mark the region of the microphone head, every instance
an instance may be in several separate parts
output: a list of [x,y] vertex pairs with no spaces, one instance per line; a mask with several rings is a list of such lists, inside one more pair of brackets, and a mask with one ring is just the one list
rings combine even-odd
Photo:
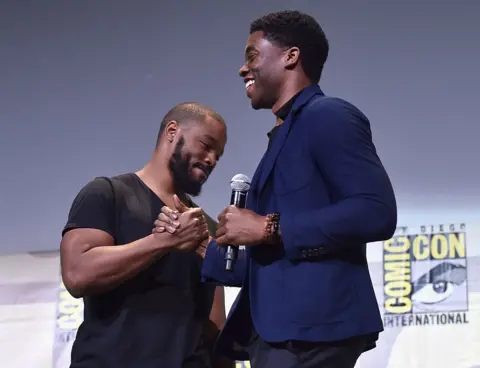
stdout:
[[250,188],[250,178],[247,176],[243,174],[236,174],[231,180],[230,185],[232,190],[234,191],[247,192]]

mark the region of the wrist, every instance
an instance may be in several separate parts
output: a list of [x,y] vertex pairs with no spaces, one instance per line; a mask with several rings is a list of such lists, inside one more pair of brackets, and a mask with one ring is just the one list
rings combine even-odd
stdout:
[[171,249],[175,247],[174,240],[172,235],[166,231],[159,233],[150,234],[147,238],[149,238],[149,242],[155,253],[156,254],[163,254],[168,253]]
[[202,259],[204,259],[207,251],[207,249],[212,239],[214,239],[210,235],[207,239],[202,242],[201,242],[200,246],[197,251],[197,255],[198,253],[200,255]]
[[280,219],[280,215],[277,211],[276,213],[272,213],[265,216],[264,218],[263,239],[263,243],[273,245],[282,243],[281,242]]

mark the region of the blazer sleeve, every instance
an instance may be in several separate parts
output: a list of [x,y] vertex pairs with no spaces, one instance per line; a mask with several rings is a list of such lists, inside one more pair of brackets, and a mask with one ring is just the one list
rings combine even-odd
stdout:
[[385,240],[393,235],[397,222],[397,209],[395,195],[389,178],[377,154],[372,139],[369,121],[357,108],[345,101],[334,98],[323,98],[306,108],[300,117],[306,133],[304,141],[310,154],[327,185],[335,198],[329,206],[298,213],[281,213],[280,227],[287,256],[294,259],[310,258],[309,255],[318,255],[334,251],[340,247]]
[[246,275],[247,265],[247,259],[246,250],[240,249],[238,253],[238,257],[235,266],[231,272],[225,270],[225,264],[224,260],[225,256],[226,248],[217,246],[215,239],[212,239],[207,248],[202,266],[202,282],[214,282],[225,286],[236,287],[242,287]]

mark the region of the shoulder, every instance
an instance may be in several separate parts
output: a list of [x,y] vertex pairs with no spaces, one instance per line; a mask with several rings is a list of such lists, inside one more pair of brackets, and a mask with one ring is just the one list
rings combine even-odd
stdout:
[[95,197],[107,197],[111,196],[112,192],[112,187],[110,181],[112,179],[105,177],[96,177],[83,186],[80,190],[77,196],[78,197],[94,196]]
[[347,101],[338,97],[322,96],[316,96],[303,108],[301,115],[302,123],[309,133],[309,135],[315,137],[321,134],[324,138],[331,137],[337,134],[341,136],[348,132],[361,131],[370,135],[370,123],[368,119],[359,108]]
[[110,178],[102,177],[96,177],[83,186],[76,195],[72,203],[68,217],[75,216],[85,211],[91,211],[92,208],[104,207],[106,206],[110,207],[113,202],[114,193],[110,182]]
[[122,192],[131,188],[134,180],[133,174],[123,174],[116,176],[110,177],[104,176],[100,177],[96,177],[90,181],[80,190],[79,195],[84,195],[101,197],[106,198],[113,196],[117,192]]
[[92,203],[96,202],[101,203],[111,202],[113,198],[125,192],[131,185],[128,180],[132,180],[131,174],[125,174],[111,177],[104,176],[96,177],[91,180],[80,189],[75,198],[73,204],[74,208],[87,203]]
[[368,119],[363,113],[360,109],[350,102],[338,97],[327,96],[323,95],[324,96],[316,96],[310,100],[310,102],[305,106],[304,111],[305,115],[311,116],[315,115],[327,117],[349,117],[363,120],[368,121]]

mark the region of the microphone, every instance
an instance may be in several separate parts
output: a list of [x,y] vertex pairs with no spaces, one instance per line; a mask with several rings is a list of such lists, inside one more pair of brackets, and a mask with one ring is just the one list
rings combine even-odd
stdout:
[[[243,174],[237,174],[231,179],[230,186],[232,190],[230,204],[236,207],[241,208],[246,208],[246,203],[247,195],[250,188],[250,181],[249,177]],[[225,255],[225,271],[233,271],[234,266],[238,256],[238,246],[228,245]]]

